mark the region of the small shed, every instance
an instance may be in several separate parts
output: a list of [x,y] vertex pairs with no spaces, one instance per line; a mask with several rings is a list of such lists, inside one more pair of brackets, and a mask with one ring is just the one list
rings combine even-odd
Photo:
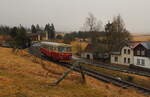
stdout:
[[35,41],[39,41],[48,39],[47,38],[47,33],[28,33],[28,38],[29,36],[30,40]]
[[94,54],[95,48],[91,45],[93,44],[88,44],[86,48],[85,47],[85,51],[82,52],[81,55],[82,58],[91,59],[91,60],[94,59]]

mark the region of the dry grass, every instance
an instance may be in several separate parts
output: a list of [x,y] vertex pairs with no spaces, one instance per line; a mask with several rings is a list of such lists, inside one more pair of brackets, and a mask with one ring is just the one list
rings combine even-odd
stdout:
[[16,55],[11,52],[11,49],[4,48],[0,48],[0,97],[146,97],[140,93],[138,93],[133,89],[123,89],[110,84],[104,83],[96,80],[88,76],[86,76],[87,82],[88,83],[84,85],[80,84],[80,74],[73,72],[64,80],[57,86],[48,86],[49,83],[59,78],[61,73],[62,73],[69,69],[57,65],[53,63],[45,61],[44,62],[47,66],[50,69],[54,71],[49,73],[48,77],[47,75],[46,77],[47,72],[43,69],[39,63],[42,62],[38,58],[36,62],[33,62],[34,57],[33,57],[26,53],[22,54],[25,56],[22,56]]
[[71,44],[73,48],[72,49],[74,50],[72,50],[74,54],[79,52],[81,46],[81,51],[84,51],[88,44],[87,42],[82,42],[74,41],[72,42],[71,43]]
[[91,65],[87,64],[83,64],[84,66],[93,70],[107,74],[115,77],[120,77],[120,78],[128,81],[130,79],[127,77],[132,77],[133,78],[132,82],[143,86],[149,88],[150,88],[150,84],[149,84],[150,82],[150,78],[148,77],[141,76],[133,74],[125,73],[117,71],[109,70],[104,68],[98,67]]
[[133,40],[136,41],[150,41],[150,35],[133,35]]

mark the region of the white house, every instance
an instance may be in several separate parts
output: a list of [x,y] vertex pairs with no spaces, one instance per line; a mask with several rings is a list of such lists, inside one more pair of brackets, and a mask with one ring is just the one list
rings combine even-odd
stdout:
[[150,42],[145,42],[138,44],[134,49],[134,65],[140,67],[146,68],[150,69]]
[[134,50],[133,52],[134,47],[138,44],[136,43],[131,43],[127,45],[126,45],[119,50],[121,51],[116,52],[112,52],[111,57],[111,63],[116,64],[120,64],[129,66],[129,65],[134,63]]

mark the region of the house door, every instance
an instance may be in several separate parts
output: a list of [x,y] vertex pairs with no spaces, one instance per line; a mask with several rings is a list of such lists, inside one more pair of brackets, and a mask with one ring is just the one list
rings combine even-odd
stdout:
[[87,55],[87,59],[90,59],[90,55],[88,53]]

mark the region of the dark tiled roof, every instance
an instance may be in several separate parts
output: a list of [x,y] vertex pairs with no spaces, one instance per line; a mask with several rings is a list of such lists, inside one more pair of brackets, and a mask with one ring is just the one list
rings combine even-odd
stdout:
[[148,42],[142,42],[141,45],[143,45],[146,49],[150,49],[150,41],[146,41]]
[[31,37],[40,35],[44,36],[46,34],[44,33],[28,33],[27,36]]
[[112,52],[111,53],[111,54],[116,55],[122,54],[121,53],[121,49],[125,46],[127,46],[131,48],[132,49],[133,49],[139,44],[141,43],[139,42],[128,42],[130,43],[125,43],[121,44],[120,48],[119,48],[116,50]]
[[122,53],[120,52],[113,52],[110,54],[115,55],[120,55]]
[[88,44],[87,47],[86,47],[84,52],[94,53],[95,49],[95,48],[92,44]]

